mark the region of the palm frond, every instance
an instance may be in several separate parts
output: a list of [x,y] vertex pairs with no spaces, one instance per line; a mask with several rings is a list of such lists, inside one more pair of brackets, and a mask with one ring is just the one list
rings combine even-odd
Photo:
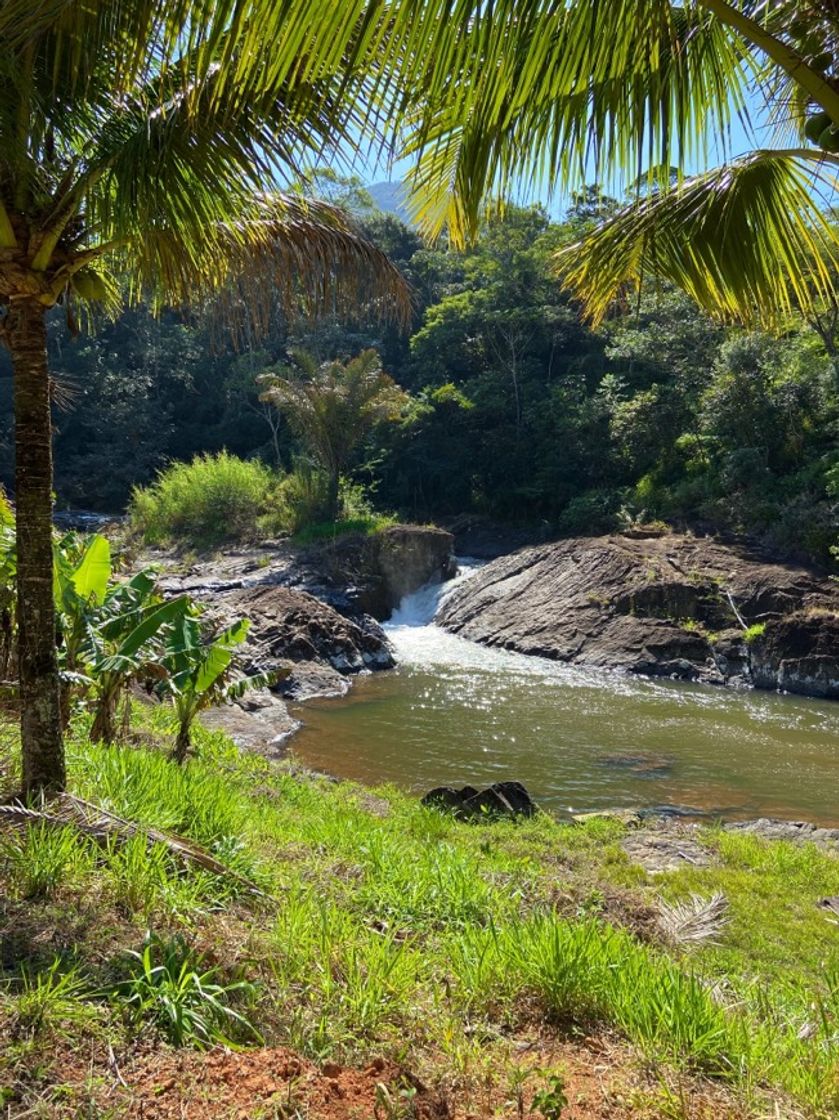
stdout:
[[57,828],[71,827],[101,843],[124,842],[143,835],[149,844],[160,844],[165,846],[174,857],[220,876],[231,877],[243,883],[252,893],[264,894],[257,886],[225,865],[200,846],[185,838],[148,826],[125,820],[104,807],[95,805],[69,793],[63,793],[34,808],[17,801],[0,804],[0,827],[27,827],[36,823]]
[[594,180],[611,183],[617,174],[635,180],[646,169],[708,160],[713,136],[726,152],[732,113],[744,117],[749,74],[758,64],[744,40],[695,3],[671,4],[661,0],[619,0],[605,5],[595,0],[562,5],[523,5],[520,18],[499,30],[489,47],[480,20],[471,30],[473,53],[489,52],[489,62],[481,75],[462,82],[453,77],[438,103],[409,123],[403,154],[417,157],[417,166],[410,178],[415,211],[430,234],[438,233],[445,223],[455,242],[473,234],[482,198],[493,192],[504,194],[516,177],[550,188]]
[[350,317],[363,312],[402,323],[410,319],[412,300],[408,283],[388,257],[363,235],[346,214],[331,204],[287,194],[273,194],[239,199],[238,210],[227,197],[223,215],[205,225],[196,224],[193,214],[170,212],[169,220],[129,230],[124,242],[113,251],[114,265],[133,277],[132,298],[151,298],[156,305],[193,305],[205,298],[217,299],[225,322],[235,324],[245,318],[259,326],[268,320],[278,306],[287,313],[304,315],[326,310]]
[[835,264],[839,263],[839,232],[822,213],[815,185],[834,186],[818,153],[794,150],[757,152],[661,192],[654,192],[617,213],[577,244],[562,249],[556,260],[563,283],[582,303],[586,313],[595,324],[602,320],[615,300],[651,277],[664,277],[691,295],[707,312],[723,320],[778,326],[796,309],[810,314],[827,299],[837,297]]
[[658,923],[662,933],[667,941],[674,946],[680,946],[716,942],[721,932],[729,920],[729,903],[723,892],[717,892],[708,898],[693,894],[686,901],[673,904],[660,901],[658,905]]

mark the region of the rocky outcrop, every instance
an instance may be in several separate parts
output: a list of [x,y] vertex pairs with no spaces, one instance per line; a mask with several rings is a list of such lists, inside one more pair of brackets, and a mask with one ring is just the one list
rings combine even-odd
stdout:
[[[491,645],[577,664],[718,683],[740,682],[766,688],[784,688],[821,696],[837,696],[839,586],[801,567],[770,562],[710,540],[673,534],[646,538],[618,536],[566,540],[522,550],[492,562],[448,596],[436,621],[464,637]],[[747,643],[745,628],[764,623],[764,634]]]
[[749,646],[751,678],[756,687],[781,689],[790,692],[839,700],[839,613],[817,609],[810,611],[797,611],[768,625],[763,634],[755,639]]
[[246,672],[264,671],[292,663],[292,673],[278,685],[278,691],[293,698],[345,691],[347,686],[341,679],[360,671],[389,668],[394,665],[393,655],[383,631],[373,620],[360,616],[351,620],[310,594],[274,585],[257,586],[229,591],[214,599],[213,609],[225,618],[249,618],[251,626],[239,660]]
[[453,535],[441,529],[425,526],[395,525],[367,537],[342,538],[322,554],[322,561],[332,582],[346,588],[347,597],[356,608],[380,620],[388,619],[404,597],[431,581],[448,579],[455,574],[456,566],[453,554]]

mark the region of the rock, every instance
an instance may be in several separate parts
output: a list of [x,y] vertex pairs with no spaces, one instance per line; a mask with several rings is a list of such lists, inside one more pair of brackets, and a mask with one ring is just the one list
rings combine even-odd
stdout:
[[815,610],[797,610],[783,618],[767,623],[765,633],[750,644],[750,663],[752,679],[756,687],[781,689],[790,692],[839,700],[839,611]]
[[649,754],[628,754],[607,756],[598,760],[600,765],[611,769],[624,770],[638,777],[650,779],[667,777],[671,774],[675,761],[670,758]]
[[[513,813],[530,817],[536,813],[537,807],[523,784],[517,781],[504,781],[493,784],[490,788],[495,794],[503,798]],[[467,799],[467,806],[471,799]]]
[[476,818],[485,817],[508,816],[513,815],[515,811],[505,796],[493,786],[491,786],[466,799],[462,806],[462,812],[464,816]]
[[221,705],[201,713],[201,723],[212,730],[222,731],[230,737],[240,749],[261,754],[273,759],[283,758],[286,752],[288,739],[300,726],[299,721],[290,716],[283,701],[266,691],[247,693],[240,703]]
[[629,828],[639,827],[641,823],[641,818],[638,812],[632,809],[612,809],[572,814],[572,820],[578,824],[584,824],[590,821],[599,820],[613,820]]
[[786,820],[770,818],[760,818],[755,820],[729,822],[724,827],[727,831],[748,833],[759,836],[763,839],[775,841],[780,840],[795,843],[813,843],[820,847],[835,850],[839,844],[839,828],[831,828],[821,827],[811,822]]
[[435,787],[422,798],[423,805],[453,812],[463,819],[475,819],[505,816],[532,816],[538,809],[522,783],[514,781],[497,782],[480,792],[469,785],[459,790],[449,787]]
[[464,799],[463,793],[451,787],[435,787],[422,797],[421,802],[424,806],[444,810],[458,811],[462,808]]
[[643,829],[624,838],[620,844],[632,863],[638,863],[649,872],[655,874],[679,870],[690,865],[703,867],[712,864],[712,857],[708,850],[697,843],[692,837],[681,830],[672,832],[649,829]]
[[[832,582],[799,566],[775,563],[709,539],[676,534],[638,539],[621,536],[573,539],[527,548],[493,561],[451,592],[435,620],[449,631],[486,644],[575,664],[714,683],[753,683],[759,687],[785,687],[818,696],[839,695],[839,588]],[[734,608],[748,625],[766,623],[764,639],[747,644]],[[757,654],[758,672],[750,670]]]
[[321,560],[335,583],[352,588],[351,600],[356,609],[379,620],[387,620],[405,596],[432,581],[444,581],[456,573],[452,534],[434,527],[395,525],[367,537],[342,537],[324,553]]
[[271,668],[283,662],[309,662],[329,667],[342,676],[374,668],[390,668],[395,662],[384,632],[371,620],[346,618],[331,607],[309,594],[274,585],[258,585],[225,593],[214,599],[214,608],[228,617],[250,618],[251,626],[241,660],[249,670]]

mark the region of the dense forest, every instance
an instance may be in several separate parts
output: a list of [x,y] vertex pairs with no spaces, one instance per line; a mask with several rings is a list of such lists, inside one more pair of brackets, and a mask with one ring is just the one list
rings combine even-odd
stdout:
[[[411,396],[399,422],[376,427],[356,456],[352,477],[378,508],[420,521],[473,512],[559,534],[595,533],[657,518],[682,526],[747,533],[782,554],[828,561],[839,536],[839,326],[835,312],[813,322],[793,321],[781,338],[721,326],[708,319],[685,295],[655,282],[593,332],[557,280],[553,257],[616,205],[592,189],[576,196],[563,221],[551,221],[543,209],[514,207],[484,224],[478,244],[463,253],[429,247],[395,215],[377,210],[359,182],[323,176],[320,183],[340,204],[353,208],[367,235],[397,263],[416,293],[411,330],[322,318],[316,326],[290,324],[279,311],[266,335],[234,345],[219,331],[212,307],[189,319],[171,312],[159,320],[140,308],[69,342],[62,314],[56,311],[50,335],[55,404],[56,489],[60,506],[115,512],[124,508],[134,486],[148,483],[165,463],[223,449],[288,470],[306,454],[281,414],[261,398],[265,374],[286,368],[289,353],[300,347],[320,360],[347,359],[370,347],[380,351],[383,366]],[[12,489],[11,373],[3,363],[0,477]]]

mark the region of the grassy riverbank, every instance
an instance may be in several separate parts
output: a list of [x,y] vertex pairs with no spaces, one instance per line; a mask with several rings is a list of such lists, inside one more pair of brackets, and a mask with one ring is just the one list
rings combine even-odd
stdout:
[[[180,770],[165,757],[165,713],[138,712],[134,746],[92,747],[78,726],[68,748],[74,792],[128,819],[180,834],[204,846],[237,874],[225,877],[183,862],[165,846],[136,841],[109,844],[41,825],[0,831],[0,875],[3,981],[0,1004],[0,1085],[11,1116],[165,1116],[166,1091],[138,1105],[139,1070],[178,1058],[171,1047],[287,1047],[311,1062],[363,1066],[375,1059],[408,1072],[402,1090],[375,1098],[381,1116],[420,1116],[426,1090],[455,1115],[519,1115],[535,1101],[543,1116],[832,1116],[839,1107],[839,932],[815,905],[819,897],[839,893],[839,860],[813,849],[710,830],[700,840],[713,854],[712,865],[649,876],[622,851],[623,826],[609,819],[565,826],[544,815],[522,823],[459,824],[390,789],[373,791],[303,775],[238,753],[222,735],[200,732],[199,757]],[[711,944],[667,935],[659,904],[724,891],[730,916]],[[270,1099],[248,1115],[320,1115]],[[194,1116],[238,1116],[241,1109],[222,1098]],[[16,749],[14,730],[2,732],[6,765]]]

